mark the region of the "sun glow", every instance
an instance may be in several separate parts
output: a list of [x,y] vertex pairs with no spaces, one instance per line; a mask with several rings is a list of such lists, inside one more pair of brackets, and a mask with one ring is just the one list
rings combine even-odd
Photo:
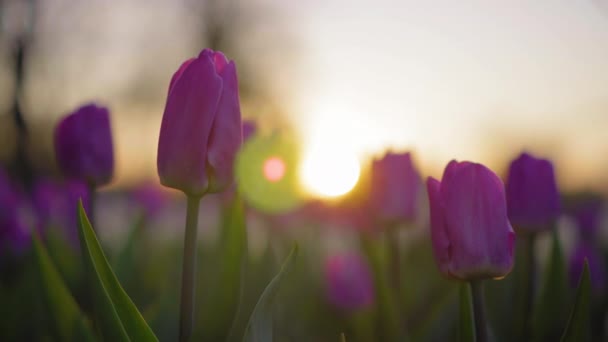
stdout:
[[360,172],[360,163],[354,151],[342,148],[338,148],[331,146],[318,146],[310,149],[305,155],[301,167],[301,179],[303,184],[312,194],[323,197],[337,197],[345,194],[351,190],[356,184],[358,180]]

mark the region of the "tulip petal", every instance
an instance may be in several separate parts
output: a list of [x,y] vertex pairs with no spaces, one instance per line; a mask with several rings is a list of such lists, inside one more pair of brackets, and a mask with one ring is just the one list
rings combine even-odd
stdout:
[[178,80],[187,68],[195,59],[196,58],[191,58],[182,63],[182,64],[179,68],[174,74],[171,79],[168,93],[170,94],[171,91],[174,85]]
[[174,84],[168,97],[162,121],[159,139],[157,165],[160,178],[163,185],[179,189],[191,195],[201,195],[208,191],[207,164],[207,145],[216,113],[222,89],[222,79],[216,74],[213,62],[210,58],[201,57],[191,62]]
[[431,177],[427,178],[427,189],[429,198],[431,219],[431,236],[434,255],[441,272],[447,276],[450,274],[451,255],[451,248],[450,241],[448,237],[444,219],[444,205],[442,200],[440,191],[441,183],[437,180]]
[[208,148],[208,163],[213,173],[211,179],[209,191],[214,192],[222,191],[232,183],[234,176],[233,166],[236,155],[241,145],[242,141],[241,113],[239,103],[238,84],[235,64],[232,60],[223,70],[221,74],[223,81],[223,91],[219,102],[217,114],[213,123],[213,128],[210,134]]

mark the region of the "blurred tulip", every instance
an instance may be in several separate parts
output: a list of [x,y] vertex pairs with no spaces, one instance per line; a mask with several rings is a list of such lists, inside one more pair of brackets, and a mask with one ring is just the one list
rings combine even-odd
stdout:
[[325,267],[325,274],[327,285],[327,298],[331,304],[340,309],[351,311],[368,308],[374,303],[374,288],[371,270],[365,259],[358,254],[352,253],[345,253],[331,256],[326,260]]
[[43,232],[47,228],[52,227],[57,228],[65,234],[66,238],[76,246],[78,245],[77,215],[78,201],[82,199],[84,208],[89,208],[89,190],[87,186],[84,182],[76,180],[61,182],[43,179],[36,182],[33,191],[33,201],[34,207],[38,221],[38,229]]
[[423,188],[422,181],[418,172],[413,164],[410,153],[397,154],[388,152],[382,159],[377,159],[373,161],[371,174],[371,192],[370,196],[373,213],[380,222],[387,224],[393,224],[406,221],[415,221],[418,210],[419,199]]
[[603,294],[606,287],[607,274],[606,273],[606,263],[600,250],[596,248],[593,244],[587,241],[581,240],[570,257],[569,270],[570,281],[573,287],[577,286],[583,267],[585,258],[588,260],[591,282],[594,293]]
[[242,122],[243,142],[247,141],[254,136],[257,132],[257,126],[254,120],[246,120]]
[[240,110],[236,69],[234,61],[230,61],[221,53],[205,48],[198,57],[185,61],[173,76],[170,85],[165,109],[162,120],[159,140],[157,162],[158,174],[163,185],[181,190],[189,195],[200,196],[206,193],[221,192],[233,183],[233,163],[242,140],[241,114]]
[[523,153],[511,163],[506,184],[507,201],[509,218],[516,229],[523,229],[532,232],[551,228],[552,224],[560,214],[560,199],[552,163],[548,160],[536,158],[527,153]]
[[513,263],[513,251],[515,235],[507,217],[505,196],[503,183],[493,172],[484,166],[476,163],[451,161],[446,168],[441,182],[429,177],[427,181],[431,215],[431,235],[435,258],[440,270],[444,275],[463,280],[473,280],[487,278],[500,278],[506,276],[511,270]]
[[31,240],[31,227],[30,223],[32,218],[30,207],[24,197],[11,181],[6,173],[0,168],[0,250],[9,250],[19,253],[23,251],[29,247]]
[[589,241],[593,240],[596,236],[601,224],[603,204],[602,200],[598,198],[594,198],[592,199],[586,200],[579,203],[572,209],[570,213],[577,225],[579,233],[581,236]]
[[167,206],[170,201],[170,196],[159,186],[161,185],[151,182],[146,182],[141,184],[131,191],[131,196],[134,201],[143,211],[146,217],[152,217],[157,215],[161,210]]
[[108,109],[94,104],[88,104],[81,107],[66,117],[62,119],[55,129],[55,149],[57,161],[60,168],[67,177],[84,181],[91,186],[100,186],[109,183],[113,176],[114,162],[112,136]]

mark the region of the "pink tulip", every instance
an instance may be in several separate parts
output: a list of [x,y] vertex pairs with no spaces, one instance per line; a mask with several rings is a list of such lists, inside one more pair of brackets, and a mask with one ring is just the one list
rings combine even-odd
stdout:
[[422,181],[418,172],[415,168],[409,153],[398,154],[389,152],[381,159],[377,159],[373,161],[371,174],[371,204],[374,215],[379,222],[391,224],[407,221],[415,221],[418,210],[419,197],[422,192]]
[[172,77],[162,121],[159,140],[157,162],[158,174],[163,185],[184,191],[187,195],[200,196],[206,193],[221,192],[233,183],[233,162],[242,140],[241,116],[239,102],[237,75],[234,61],[230,61],[221,53],[206,48],[197,57],[185,61]]
[[446,168],[441,182],[429,177],[427,181],[431,215],[431,236],[435,258],[441,272],[446,276],[463,280],[471,280],[487,278],[500,278],[506,276],[511,270],[513,264],[514,232],[508,220],[504,186],[501,180],[490,170],[484,166],[476,163],[451,161]]

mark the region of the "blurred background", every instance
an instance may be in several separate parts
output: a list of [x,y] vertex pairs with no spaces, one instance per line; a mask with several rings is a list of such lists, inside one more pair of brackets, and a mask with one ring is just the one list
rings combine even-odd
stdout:
[[[605,133],[608,120],[608,4],[605,0],[539,2],[498,4],[474,0],[461,5],[447,1],[422,4],[416,1],[285,1],[271,0],[237,1],[151,0],[147,1],[1,0],[0,7],[0,159],[9,164],[17,151],[17,133],[12,117],[17,80],[20,76],[19,103],[30,134],[26,154],[34,169],[46,172],[55,170],[51,133],[57,120],[85,102],[94,101],[110,106],[114,134],[117,171],[112,187],[122,187],[156,176],[156,152],[158,135],[169,79],[182,61],[206,47],[222,50],[237,63],[240,81],[243,117],[256,119],[262,130],[289,129],[301,144],[304,155],[317,154],[315,160],[330,162],[326,169],[346,169],[355,157],[360,163],[388,148],[413,151],[423,175],[439,175],[447,162],[452,159],[481,161],[500,173],[508,161],[524,149],[553,159],[561,187],[566,190],[591,189],[608,193],[608,140]],[[14,71],[18,44],[24,48],[23,73],[18,77]],[[330,158],[336,150],[348,157]]]

